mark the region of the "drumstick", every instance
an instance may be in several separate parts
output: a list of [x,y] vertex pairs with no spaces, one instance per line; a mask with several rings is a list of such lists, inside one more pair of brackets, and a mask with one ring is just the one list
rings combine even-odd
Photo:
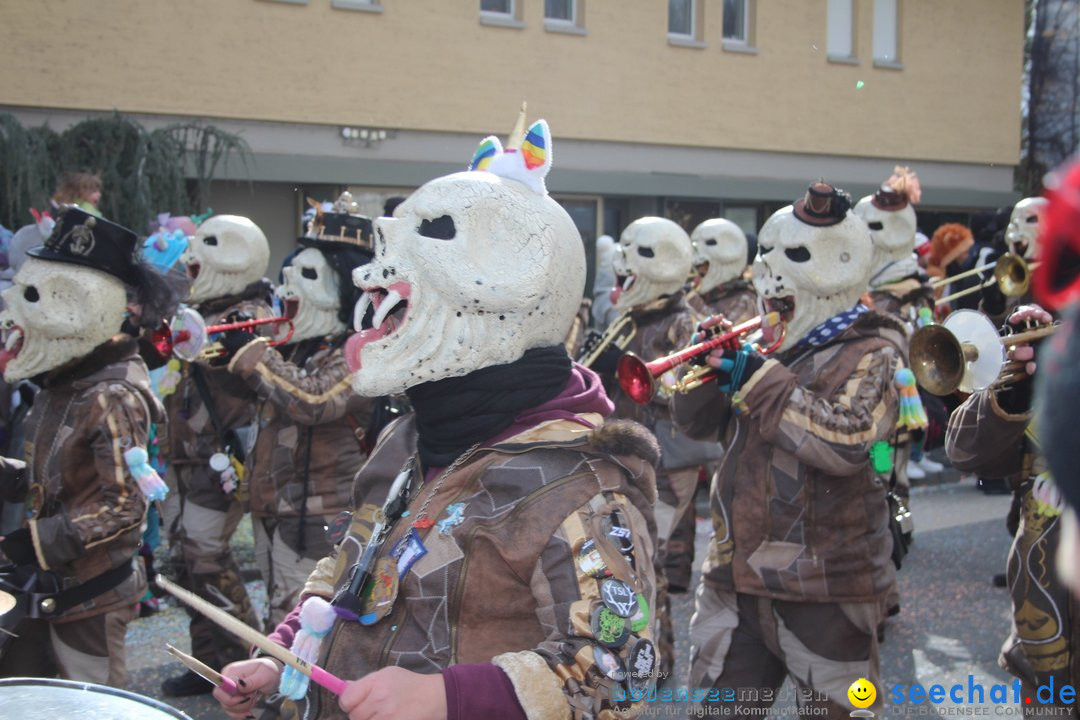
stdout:
[[214,685],[221,688],[230,695],[238,695],[243,694],[234,681],[211,668],[194,657],[182,652],[170,644],[166,644],[167,651],[192,671]]
[[159,573],[155,581],[160,587],[226,630],[257,647],[264,652],[301,672],[313,681],[336,695],[341,695],[344,691],[346,683],[318,666],[308,662],[277,644],[220,608],[171,582]]

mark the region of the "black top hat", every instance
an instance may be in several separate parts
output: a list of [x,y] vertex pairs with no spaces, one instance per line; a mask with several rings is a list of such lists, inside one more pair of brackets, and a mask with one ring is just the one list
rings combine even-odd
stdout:
[[897,192],[890,187],[886,186],[881,186],[874,194],[871,198],[871,204],[875,207],[884,211],[895,212],[903,209],[909,205],[909,199],[906,193]]
[[372,246],[373,228],[371,219],[365,216],[346,213],[328,212],[317,214],[310,224],[309,232],[303,237],[299,239],[300,243],[310,247],[322,247],[322,243],[331,243],[337,245],[344,243],[370,249]]
[[833,187],[822,178],[809,185],[805,196],[795,201],[793,205],[795,216],[805,223],[815,226],[830,226],[838,224],[843,221],[852,205],[850,195],[844,191]]
[[136,249],[140,246],[137,235],[129,229],[105,219],[97,217],[75,206],[67,206],[61,212],[51,234],[44,244],[30,249],[26,254],[41,259],[78,264],[105,272],[130,285],[138,285],[140,281],[137,265]]

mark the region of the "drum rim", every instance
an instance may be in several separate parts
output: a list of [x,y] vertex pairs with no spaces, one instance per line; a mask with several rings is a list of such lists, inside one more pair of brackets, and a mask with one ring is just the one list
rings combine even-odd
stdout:
[[156,699],[130,691],[90,682],[68,680],[53,678],[27,677],[11,677],[9,678],[0,678],[0,687],[20,685],[47,686],[83,691],[96,691],[106,695],[113,695],[136,701],[142,704],[162,711],[180,720],[194,720],[181,710]]

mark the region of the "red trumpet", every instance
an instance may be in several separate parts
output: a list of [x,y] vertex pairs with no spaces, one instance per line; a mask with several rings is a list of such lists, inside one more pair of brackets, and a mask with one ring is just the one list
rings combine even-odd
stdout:
[[291,317],[274,317],[241,321],[209,326],[198,312],[190,308],[182,308],[175,317],[153,333],[151,341],[157,351],[164,357],[174,354],[179,358],[186,361],[207,360],[221,354],[224,350],[219,343],[206,344],[211,335],[232,330],[250,330],[261,325],[288,323],[288,332],[284,338],[270,342],[271,347],[286,343],[291,339],[294,329]]
[[[628,353],[619,359],[615,375],[623,391],[637,404],[649,403],[656,392],[656,378],[675,367],[734,341],[745,342],[744,336],[759,330],[781,324],[779,312],[771,312],[747,321],[722,334],[718,335],[669,355],[647,363],[632,353]],[[715,378],[715,371],[708,364],[690,371],[675,383],[674,390],[685,393]],[[771,345],[765,348],[755,347],[761,354],[768,354],[776,350],[783,343],[785,326],[781,326],[781,332]],[[702,325],[708,324],[708,319]]]

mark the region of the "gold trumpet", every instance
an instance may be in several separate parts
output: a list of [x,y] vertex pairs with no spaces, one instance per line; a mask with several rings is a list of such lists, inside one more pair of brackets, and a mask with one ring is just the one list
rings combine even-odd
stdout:
[[165,322],[152,335],[151,342],[163,358],[174,355],[183,360],[191,362],[199,360],[207,361],[221,354],[223,349],[220,343],[208,342],[211,335],[232,330],[249,330],[262,325],[288,323],[288,331],[284,338],[271,342],[271,347],[289,342],[294,330],[292,318],[287,316],[247,320],[208,326],[200,314],[191,308],[182,307],[170,322]]
[[927,325],[917,330],[912,336],[910,344],[910,364],[918,384],[934,395],[948,395],[957,390],[967,393],[977,392],[995,385],[1003,385],[1022,379],[1025,375],[1022,362],[1006,362],[1007,348],[1028,343],[1052,335],[1057,326],[1052,324],[1003,337],[984,314],[971,310],[962,309],[953,312],[940,324]]
[[624,351],[636,334],[637,330],[636,321],[628,314],[623,314],[607,328],[595,343],[591,342],[597,337],[594,332],[591,338],[586,339],[583,349],[583,353],[576,362],[586,367],[591,367],[602,354],[611,346]]
[[[782,326],[779,335],[770,346],[763,348],[755,345],[755,349],[762,354],[772,353],[782,344],[786,331],[786,324],[781,324],[780,313],[771,312],[744,322],[728,331],[651,362],[646,362],[632,353],[625,354],[619,361],[616,376],[623,391],[637,404],[649,403],[657,391],[656,379],[673,368],[711,351],[736,339],[746,343],[750,334],[769,327]],[[703,365],[689,371],[674,384],[676,392],[685,393],[715,379],[715,371],[711,366]]]
[[935,280],[930,283],[933,288],[943,287],[955,281],[993,268],[994,272],[992,277],[973,286],[936,300],[934,305],[941,305],[979,291],[995,283],[1005,297],[1018,297],[1024,295],[1030,286],[1031,272],[1039,263],[1028,263],[1020,256],[1010,253],[1001,256],[998,260],[948,277]]

